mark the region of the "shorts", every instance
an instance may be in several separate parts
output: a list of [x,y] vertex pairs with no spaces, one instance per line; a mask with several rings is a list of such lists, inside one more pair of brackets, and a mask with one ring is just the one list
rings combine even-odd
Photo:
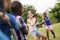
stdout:
[[33,30],[35,31],[31,31],[30,33],[32,36],[35,35],[37,36],[42,33],[37,30]]
[[52,26],[50,25],[48,26],[46,26],[45,29],[48,30],[53,30]]

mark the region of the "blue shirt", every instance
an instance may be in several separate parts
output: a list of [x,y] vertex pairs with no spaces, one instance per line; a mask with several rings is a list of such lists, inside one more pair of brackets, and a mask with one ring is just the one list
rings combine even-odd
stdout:
[[52,24],[51,23],[48,17],[45,17],[44,20],[45,20],[45,24],[48,26]]
[[[10,33],[10,29],[9,25],[5,23],[0,19],[0,40],[11,40]],[[13,15],[9,14],[5,14],[9,17],[9,20],[13,28],[17,31],[18,31],[18,24],[16,22],[15,17],[14,19]]]

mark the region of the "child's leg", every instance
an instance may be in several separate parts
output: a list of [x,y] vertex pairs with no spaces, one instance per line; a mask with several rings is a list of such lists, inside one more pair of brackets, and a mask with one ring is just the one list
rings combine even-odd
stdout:
[[37,30],[36,31],[37,40],[40,40],[40,37],[42,37],[42,40],[46,40],[47,36],[43,34]]
[[35,35],[31,36],[33,37],[33,40],[37,40],[37,36]]
[[53,30],[50,30],[53,35],[53,38],[56,38],[55,34]]
[[52,27],[51,24],[49,27],[50,31],[53,35],[54,39],[56,37]]
[[35,31],[31,31],[33,32],[30,32],[32,36],[33,40],[37,40],[36,32]]
[[46,29],[46,33],[48,40],[50,40],[49,37],[49,29],[47,25],[45,28]]
[[49,37],[49,30],[46,30],[46,33],[48,40],[50,40]]
[[40,40],[40,36],[37,36],[37,40]]
[[42,39],[42,40],[46,40],[47,38],[47,36],[41,33],[41,34],[38,35],[43,38]]

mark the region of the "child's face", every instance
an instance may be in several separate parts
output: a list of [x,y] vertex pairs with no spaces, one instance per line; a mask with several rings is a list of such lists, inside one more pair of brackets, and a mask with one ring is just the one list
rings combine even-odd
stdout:
[[47,13],[43,13],[43,16],[46,17],[47,15]]
[[33,17],[33,15],[31,11],[28,11],[28,17],[31,18]]

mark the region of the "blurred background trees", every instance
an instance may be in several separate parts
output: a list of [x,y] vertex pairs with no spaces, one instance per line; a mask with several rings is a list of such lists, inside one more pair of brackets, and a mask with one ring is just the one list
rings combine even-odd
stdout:
[[[49,8],[52,10],[50,11],[49,12],[49,16],[52,23],[56,23],[60,22],[60,2],[56,3],[56,4],[54,8]],[[23,13],[22,17],[23,17],[25,22],[26,22],[28,17],[27,18],[27,13],[30,9],[36,16],[37,14],[37,21],[41,22],[42,20],[42,14],[40,13],[36,13],[36,10],[33,6],[29,5],[23,5]],[[6,11],[9,13],[11,12],[11,8],[9,7],[10,8]]]
[[33,14],[37,15],[37,21],[41,22],[41,20],[42,16],[38,13],[36,13],[36,10],[33,6],[29,5],[24,5],[23,8],[23,15],[22,15],[26,23],[28,16],[27,18],[27,13],[29,10],[33,12]]
[[51,23],[56,23],[60,22],[60,3],[56,3],[55,7],[52,9],[51,10],[49,13],[51,21],[53,22]]

